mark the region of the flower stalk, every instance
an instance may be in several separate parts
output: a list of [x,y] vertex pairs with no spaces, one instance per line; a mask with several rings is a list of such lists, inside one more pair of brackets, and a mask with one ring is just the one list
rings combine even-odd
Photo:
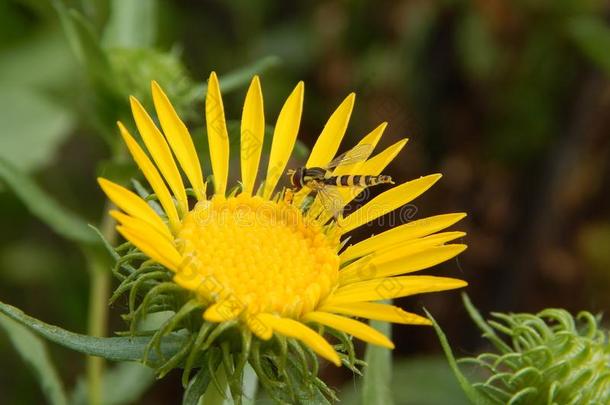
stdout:
[[[103,337],[107,335],[108,308],[108,297],[110,296],[111,282],[111,272],[108,271],[108,261],[105,256],[104,252],[93,249],[86,253],[90,277],[89,285],[90,293],[89,298],[88,321],[88,332],[89,336]],[[87,376],[89,400],[89,404],[93,405],[97,405],[101,404],[102,394],[102,380],[104,372],[105,362],[102,357],[89,356],[87,359]],[[116,232],[113,225],[112,219],[107,213],[112,203],[107,202],[103,217],[101,222],[100,231],[103,237],[110,243],[115,243],[116,239]]]

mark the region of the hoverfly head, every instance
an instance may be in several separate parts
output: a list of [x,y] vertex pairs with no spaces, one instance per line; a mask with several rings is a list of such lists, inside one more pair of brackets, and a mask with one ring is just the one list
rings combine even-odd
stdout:
[[289,179],[291,186],[297,190],[298,190],[302,188],[302,170],[303,169],[299,168],[295,170],[294,169],[290,169],[287,171],[287,175]]

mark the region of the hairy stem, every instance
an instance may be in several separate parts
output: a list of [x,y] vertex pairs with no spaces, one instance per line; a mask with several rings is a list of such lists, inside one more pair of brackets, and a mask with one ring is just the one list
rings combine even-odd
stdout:
[[[87,253],[88,264],[90,275],[90,289],[88,319],[88,335],[102,337],[107,334],[108,302],[109,298],[111,281],[107,258],[103,252],[95,250]],[[100,405],[102,401],[102,380],[105,363],[103,358],[90,356],[87,359],[87,374],[89,401],[89,405]],[[109,243],[114,244],[116,236],[113,224],[111,217],[107,214],[110,203],[107,203],[104,212],[100,228],[100,232]]]

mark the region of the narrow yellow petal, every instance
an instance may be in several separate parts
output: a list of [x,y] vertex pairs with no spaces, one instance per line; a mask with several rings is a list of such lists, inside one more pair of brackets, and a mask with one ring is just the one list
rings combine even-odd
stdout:
[[126,226],[117,226],[117,231],[127,240],[134,244],[137,248],[148,256],[153,260],[172,271],[177,271],[180,263],[179,255],[175,248],[167,250],[167,244],[158,242],[164,240],[161,238],[152,238],[148,235],[143,233],[139,230],[135,230]]
[[394,345],[390,339],[375,329],[359,321],[345,317],[324,312],[311,312],[305,315],[306,320],[314,322],[345,332],[362,340],[370,343],[391,349],[394,349]]
[[182,179],[167,142],[151,118],[140,103],[135,97],[130,97],[131,110],[138,130],[150,154],[173,193],[178,202],[178,207],[181,217],[185,215],[188,211],[188,203],[184,185]]
[[172,238],[172,234],[166,225],[152,208],[141,198],[132,192],[121,186],[103,178],[98,178],[98,182],[105,193],[112,202],[118,207],[133,217],[141,219],[148,223],[156,229],[162,234],[166,235],[168,238]]
[[278,333],[285,336],[295,338],[300,340],[321,356],[338,366],[342,365],[341,364],[340,358],[332,346],[321,336],[315,331],[298,321],[287,318],[280,318],[270,314],[260,313],[258,317],[261,321],[267,324]]
[[427,250],[432,247],[443,245],[448,242],[462,237],[466,235],[465,232],[455,231],[432,234],[425,237],[412,240],[408,240],[396,243],[379,246],[368,255],[360,257],[356,260],[352,262],[341,270],[344,273],[349,272],[351,267],[362,267],[369,262],[373,267],[386,262],[407,257],[415,253],[419,253]]
[[163,244],[168,243],[173,250],[173,239],[168,238],[166,235],[161,233],[155,228],[148,223],[141,219],[133,217],[122,212],[117,210],[110,210],[109,212],[110,216],[114,218],[119,224],[138,232],[139,234],[144,235],[155,234],[149,238],[152,242],[152,238],[161,237],[165,242],[158,242]]
[[273,335],[273,330],[270,325],[267,324],[261,320],[260,314],[246,314],[245,321],[248,327],[253,334],[263,340],[269,340]]
[[163,180],[155,167],[148,157],[138,144],[129,133],[122,123],[118,123],[121,135],[133,158],[139,167],[158,198],[169,220],[170,226],[173,232],[177,233],[180,227],[180,220],[173,200]]
[[205,200],[205,187],[201,167],[193,141],[187,128],[177,114],[166,95],[156,81],[152,81],[152,90],[153,100],[162,129],[169,144],[188,179],[195,193],[198,200]]
[[416,239],[378,247],[375,251],[369,254],[351,262],[346,266],[341,269],[341,275],[343,279],[347,279],[356,273],[367,273],[374,272],[370,269],[375,269],[375,274],[380,264],[400,259],[404,259],[414,254],[426,251],[432,247],[443,245],[448,242],[465,236],[464,232],[455,231],[453,232],[447,232],[439,233]]
[[249,195],[252,194],[258,170],[261,153],[264,141],[265,126],[263,97],[259,77],[255,76],[252,81],[248,90],[244,104],[241,125],[241,171],[242,175],[243,191]]
[[311,152],[305,167],[324,167],[330,162],[337,152],[337,151],[346,131],[353,108],[355,99],[355,94],[351,92],[339,106],[329,119],[317,140]]
[[238,317],[243,311],[245,309],[242,303],[234,297],[230,297],[220,301],[208,307],[203,315],[204,319],[210,322],[220,323],[232,320]]
[[448,227],[458,222],[467,215],[463,213],[457,213],[453,214],[445,214],[417,220],[396,227],[377,235],[373,236],[347,248],[340,254],[340,258],[344,262],[363,256],[376,251],[379,249],[432,234]]
[[206,104],[206,123],[210,152],[210,157],[214,176],[215,194],[224,195],[226,190],[228,176],[229,156],[229,138],[226,123],[223,103],[219,83],[215,72],[212,72],[209,78],[205,104]]
[[323,306],[320,311],[340,314],[350,316],[395,323],[400,324],[429,325],[431,324],[430,320],[422,316],[405,311],[397,306],[370,302],[357,302],[347,304],[327,305]]
[[467,285],[465,281],[452,278],[429,276],[401,276],[375,279],[351,284],[338,288],[332,295],[328,297],[324,304],[332,305],[366,301],[374,301],[409,296],[422,293],[441,291],[454,289],[463,287]]
[[434,174],[401,184],[381,194],[348,216],[340,223],[342,232],[346,233],[402,206],[413,200],[431,187],[434,183],[440,179],[441,174]]
[[295,144],[301,119],[304,91],[304,82],[299,82],[296,87],[286,101],[279,114],[275,128],[273,138],[266,177],[264,185],[263,198],[269,198],[275,189],[279,179],[282,175],[290,157]]
[[364,259],[362,264],[356,264],[348,266],[345,270],[340,271],[339,281],[341,285],[377,278],[381,278],[410,273],[426,269],[446,261],[458,255],[466,249],[466,245],[458,244],[433,246],[423,250],[412,253],[406,252],[401,256],[400,250],[396,249],[392,254],[396,258],[389,258],[381,256],[380,259],[373,257],[368,263]]

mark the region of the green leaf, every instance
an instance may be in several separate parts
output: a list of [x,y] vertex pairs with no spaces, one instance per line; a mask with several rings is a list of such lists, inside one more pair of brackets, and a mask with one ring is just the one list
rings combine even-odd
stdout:
[[[105,405],[122,405],[136,402],[142,395],[155,381],[153,370],[139,363],[129,362],[124,362],[117,365],[105,372],[102,382],[102,403]],[[88,390],[85,378],[79,380],[72,395],[71,405],[86,405],[88,400]]]
[[[0,302],[0,312],[4,314],[45,338],[64,347],[84,354],[101,357],[113,361],[141,361],[146,347],[150,341],[150,337],[95,337],[79,334],[65,330],[59,327],[47,324],[37,319],[27,315],[16,307]],[[168,358],[177,352],[184,344],[186,337],[178,332],[163,338],[160,346],[163,357]],[[148,360],[152,368],[161,361],[154,350],[149,353]]]
[[58,204],[54,199],[45,192],[28,176],[20,171],[10,163],[0,157],[0,179],[6,183],[26,206],[33,215],[37,217],[51,227],[54,231],[68,239],[81,243],[94,244],[100,242],[94,232],[90,229],[85,221]]
[[0,136],[0,158],[5,159],[21,171],[32,171],[48,165],[54,158],[60,146],[69,134],[75,123],[75,117],[70,111],[54,103],[35,90],[22,86],[18,87],[6,84],[0,81],[2,88],[0,95],[0,122],[2,122],[2,136]]
[[[390,388],[392,377],[392,356],[390,350],[369,343],[366,348],[365,359],[367,366],[364,373],[362,392],[362,401],[363,405],[388,405],[393,403],[393,397]],[[391,324],[379,321],[371,321],[371,326],[383,333],[386,336],[391,337]]]
[[103,44],[108,47],[139,48],[150,47],[154,45],[157,33],[157,16],[158,4],[156,0],[111,0],[111,14],[103,36]]
[[[212,377],[208,372],[207,377],[207,387],[202,396],[199,403],[201,405],[230,405],[234,403],[231,397],[231,392],[229,388],[229,382],[226,374],[225,367],[221,364],[219,359],[219,365],[215,368],[211,366],[211,369],[216,370],[215,375]],[[198,391],[188,396],[194,398]],[[210,370],[210,366],[209,367],[203,367]],[[213,384],[209,384],[211,380]]]
[[610,74],[610,28],[602,16],[597,17],[581,17],[568,20],[566,28],[569,36],[580,49],[591,61],[608,74]]
[[67,405],[67,401],[61,381],[53,365],[45,346],[43,342],[29,330],[14,320],[4,315],[0,315],[0,325],[6,332],[13,345],[25,361],[33,370],[36,374],[43,392],[50,403],[54,405]]
[[432,322],[446,357],[452,370],[462,389],[471,402],[478,405],[485,405],[490,404],[489,400],[478,392],[470,383],[460,369],[454,356],[445,334],[430,313],[424,309],[427,316]]
[[256,402],[256,395],[258,387],[258,378],[256,373],[249,363],[244,367],[244,373],[242,385],[243,392],[242,401],[242,405],[254,405]]

